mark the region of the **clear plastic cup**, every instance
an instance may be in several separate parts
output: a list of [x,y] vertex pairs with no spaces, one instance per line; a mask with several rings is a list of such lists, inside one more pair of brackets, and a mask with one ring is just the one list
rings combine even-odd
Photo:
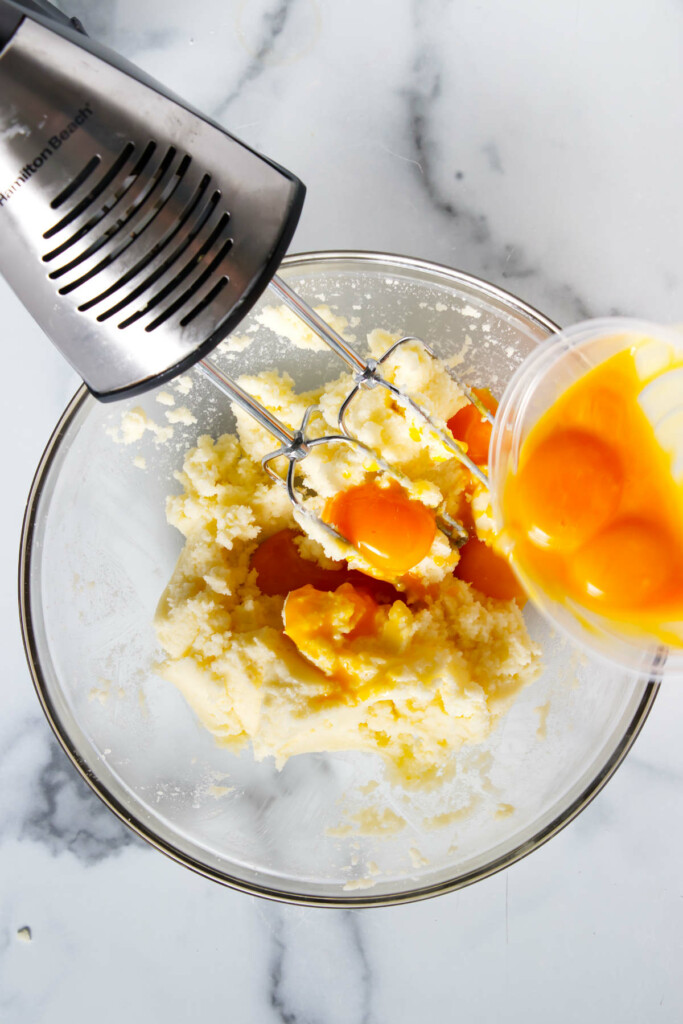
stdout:
[[[617,353],[649,339],[666,343],[683,356],[683,334],[661,325],[628,318],[604,318],[587,321],[565,329],[538,346],[523,362],[509,382],[497,412],[491,443],[489,467],[494,520],[497,532],[504,532],[503,491],[510,474],[516,473],[523,444],[537,421],[571,385],[593,368]],[[618,623],[568,599],[561,600],[547,593],[516,556],[514,537],[507,536],[512,564],[534,603],[549,620],[591,652],[636,672],[646,673],[655,678],[683,673],[683,621],[667,623],[667,629],[681,640],[665,644],[644,629]],[[683,389],[678,382],[679,369],[674,386],[668,389],[666,413],[673,423],[683,422]]]

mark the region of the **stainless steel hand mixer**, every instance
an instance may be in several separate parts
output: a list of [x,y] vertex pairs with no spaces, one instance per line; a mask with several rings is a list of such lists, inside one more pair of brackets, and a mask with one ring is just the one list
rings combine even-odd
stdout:
[[[42,0],[0,0],[0,269],[20,299],[98,399],[108,401],[153,389],[195,364],[236,403],[256,417],[282,444],[264,460],[264,467],[279,479],[269,463],[279,455],[290,459],[284,482],[293,503],[306,511],[295,487],[295,465],[320,443],[342,443],[371,454],[348,430],[346,416],[350,402],[361,390],[381,386],[429,428],[485,484],[486,476],[467,456],[465,450],[410,397],[382,376],[382,363],[409,338],[400,339],[380,360],[364,360],[275,273],[296,228],[306,189],[293,174],[249,148],[115,54],[86,37],[81,25]],[[339,411],[339,433],[312,438],[307,435],[310,410],[297,432],[284,426],[216,366],[207,354],[242,320],[268,285],[352,370],[355,385]],[[437,523],[458,545],[468,538],[463,527],[444,514]],[[372,453],[379,469],[401,480],[379,455]],[[474,394],[463,388],[485,418],[492,418]]]

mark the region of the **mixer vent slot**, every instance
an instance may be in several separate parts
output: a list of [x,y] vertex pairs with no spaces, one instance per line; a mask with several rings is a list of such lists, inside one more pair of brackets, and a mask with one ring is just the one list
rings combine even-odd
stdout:
[[[69,237],[56,248],[43,256],[43,262],[49,262],[62,254],[92,230],[131,190],[136,183],[141,173],[149,162],[156,148],[155,143],[151,142],[145,149],[141,157],[131,171],[107,198],[98,211],[85,222]],[[132,213],[137,204],[133,204],[115,224],[76,257],[51,272],[48,277],[55,279],[72,269],[87,258],[111,237]]]
[[133,143],[129,142],[107,171],[89,193],[79,202],[62,218],[44,233],[43,237],[47,239],[52,237],[79,216],[103,192],[120,171],[135,149]]
[[[134,265],[103,291],[79,306],[79,311],[85,312],[106,299],[126,285],[168,247],[188,220],[205,193],[211,177],[207,174],[202,179],[194,193],[182,211],[178,219],[172,226]],[[163,264],[113,306],[98,315],[97,320],[101,322],[108,319],[140,294],[164,273],[175,260],[179,251],[184,251],[177,249]],[[215,193],[217,202],[220,193]],[[189,237],[185,245],[191,243]]]
[[[201,273],[180,296],[179,296],[144,329],[149,332],[153,330],[163,323],[197,294],[203,285],[207,282],[222,260],[233,246],[233,239],[227,238],[214,258]],[[183,326],[191,321],[211,300],[206,296],[180,321]],[[220,285],[220,291],[228,281],[227,276]]]
[[[97,320],[102,322],[114,315],[137,298],[157,281],[164,276],[190,246],[214,211],[220,198],[220,191],[215,191],[206,204],[200,205],[210,182],[210,175],[205,175],[194,194],[171,229],[129,270],[103,292],[79,307],[80,311],[85,311],[116,292],[148,265],[154,258],[168,248],[186,223],[189,227],[188,232],[180,242],[150,274],[112,306],[98,315]],[[197,208],[199,212],[191,226],[191,218]]]
[[[58,290],[60,294],[68,294],[100,273],[130,248],[150,226],[170,199],[185,173],[190,163],[190,157],[185,156],[169,179],[165,181],[167,174],[175,156],[175,149],[171,148],[162,161],[141,192],[117,221],[108,228],[77,257],[63,267],[49,275],[53,279],[73,269],[100,250],[125,228],[128,228],[121,242],[88,271]],[[146,211],[144,216],[133,226],[129,224],[144,207]],[[163,188],[154,201],[150,201],[163,183]]]
[[[227,227],[229,215],[225,212],[218,221],[195,254],[188,259],[169,282],[147,301],[146,305],[118,324],[119,328],[126,328],[151,311],[180,286],[200,265],[212,247],[220,238]],[[187,299],[191,298],[207,279],[232,246],[233,240],[229,237],[224,242],[217,256],[211,261],[198,278],[189,285],[180,297],[176,299],[146,327],[147,332],[159,326],[181,306]],[[203,222],[210,219],[210,215],[215,208],[216,202],[209,204],[208,216],[202,218]],[[183,243],[183,249],[189,248],[192,238]],[[220,193],[214,193],[213,199],[220,196]],[[195,236],[202,230],[198,228]]]
[[78,189],[99,165],[101,161],[100,155],[95,155],[60,193],[51,201],[50,205],[52,209],[56,209],[69,199]]
[[[62,240],[41,257],[49,266],[48,278],[61,284],[59,295],[78,294],[78,312],[93,312],[100,324],[114,318],[113,326],[124,329],[138,323],[150,333],[176,315],[182,329],[199,317],[228,285],[230,280],[222,264],[235,242],[229,234],[230,213],[221,205],[221,190],[211,187],[212,175],[205,173],[201,178],[189,155],[180,153],[172,146],[162,155],[154,141],[138,148],[130,141],[82,199],[76,201],[44,235],[47,240],[63,231]],[[101,163],[100,156],[92,158],[52,202],[53,209],[69,203]],[[85,288],[90,281],[96,288]]]
[[185,327],[195,319],[201,312],[210,305],[218,295],[229,284],[229,278],[226,276],[222,276],[198,304],[183,317],[180,322],[181,327]]

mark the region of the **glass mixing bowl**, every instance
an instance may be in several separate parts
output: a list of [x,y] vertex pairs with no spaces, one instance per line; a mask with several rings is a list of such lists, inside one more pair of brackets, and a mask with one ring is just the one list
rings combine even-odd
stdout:
[[[428,793],[407,792],[389,784],[378,757],[357,752],[295,756],[278,772],[270,760],[256,763],[247,749],[237,756],[214,744],[176,689],[153,673],[159,652],[151,622],[181,547],[181,536],[165,522],[164,498],[179,487],[172,475],[198,435],[233,429],[230,405],[196,372],[192,388],[185,401],[196,418],[194,425],[176,424],[172,438],[160,444],[149,430],[136,445],[115,444],[110,434],[126,411],[140,405],[156,423],[167,423],[157,392],[115,405],[100,405],[82,387],[66,410],[40,463],[29,500],[22,542],[20,593],[22,624],[29,663],[43,708],[62,746],[90,786],[125,823],[160,850],[203,875],[255,894],[308,904],[366,906],[396,903],[435,895],[481,879],[535,849],[581,811],[619,765],[644,722],[658,689],[654,681],[588,659],[529,607],[525,613],[531,635],[543,647],[544,673],[518,699],[485,744],[458,752],[452,778]],[[359,341],[375,326],[421,337],[444,359],[460,356],[459,372],[472,385],[488,385],[499,396],[521,361],[556,328],[551,322],[509,294],[459,272],[417,260],[376,254],[331,252],[289,257],[281,273],[310,303],[326,302],[348,317]],[[238,331],[255,339],[242,351],[217,355],[233,375],[276,367],[288,370],[303,389],[320,384],[344,369],[331,353],[301,352],[257,324],[258,309],[273,301],[266,295]]]

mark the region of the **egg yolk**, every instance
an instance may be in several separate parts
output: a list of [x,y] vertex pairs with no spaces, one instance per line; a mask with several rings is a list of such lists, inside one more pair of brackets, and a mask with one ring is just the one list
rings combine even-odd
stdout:
[[520,470],[518,482],[518,497],[531,539],[540,545],[569,551],[576,548],[595,533],[614,516],[620,501],[623,477],[617,452],[598,438],[583,431],[561,428],[554,431],[536,447]]
[[364,697],[352,666],[353,654],[348,645],[359,638],[370,637],[377,633],[379,606],[369,594],[358,590],[352,584],[344,583],[334,591],[319,591],[308,585],[291,592],[286,599],[283,611],[284,632],[295,644],[300,653],[315,664],[322,665],[329,684],[328,692],[311,699],[324,705],[328,700],[354,703]]
[[641,377],[637,367],[638,345],[621,351],[589,371],[564,392],[531,429],[521,449],[517,473],[510,474],[502,493],[504,530],[516,566],[531,588],[537,586],[556,601],[568,600],[634,630],[670,642],[666,624],[683,620],[683,491],[674,481],[672,458],[657,442],[655,431],[639,402],[648,380]]
[[292,591],[309,585],[320,591],[333,591],[345,583],[353,584],[356,590],[363,591],[379,603],[391,603],[401,596],[390,583],[370,577],[356,570],[350,570],[345,562],[339,562],[335,569],[326,569],[314,562],[302,557],[295,540],[303,535],[293,529],[284,529],[274,534],[261,543],[252,556],[250,566],[257,571],[257,584],[262,593],[270,596],[277,595],[286,596]]
[[525,591],[505,558],[494,551],[491,547],[475,536],[471,536],[465,545],[460,549],[460,559],[454,573],[456,577],[469,583],[481,593],[487,596],[503,600],[515,599],[522,607],[526,602]]
[[572,561],[572,571],[579,587],[585,589],[586,594],[610,603],[616,607],[636,607],[645,603],[662,590],[671,575],[670,545],[667,538],[658,532],[656,524],[640,520],[625,520],[613,524],[595,537],[579,550]]
[[376,482],[367,482],[338,493],[327,501],[323,513],[323,520],[332,526],[355,547],[371,566],[388,576],[399,576],[405,574],[422,560],[430,551],[436,531],[435,514],[420,502],[412,499],[398,484],[393,483],[386,487],[380,487]]
[[[492,430],[492,426],[471,401],[449,419],[447,425],[456,440],[464,443],[467,447],[467,453],[474,463],[481,465],[487,464]],[[495,414],[499,405],[488,388],[474,388],[473,392],[489,412]]]
[[303,653],[317,638],[329,641],[352,640],[360,636],[372,635],[375,631],[375,620],[379,605],[370,595],[356,589],[352,584],[344,583],[333,592],[320,591],[309,585],[293,590],[287,597],[283,612],[285,632]]

